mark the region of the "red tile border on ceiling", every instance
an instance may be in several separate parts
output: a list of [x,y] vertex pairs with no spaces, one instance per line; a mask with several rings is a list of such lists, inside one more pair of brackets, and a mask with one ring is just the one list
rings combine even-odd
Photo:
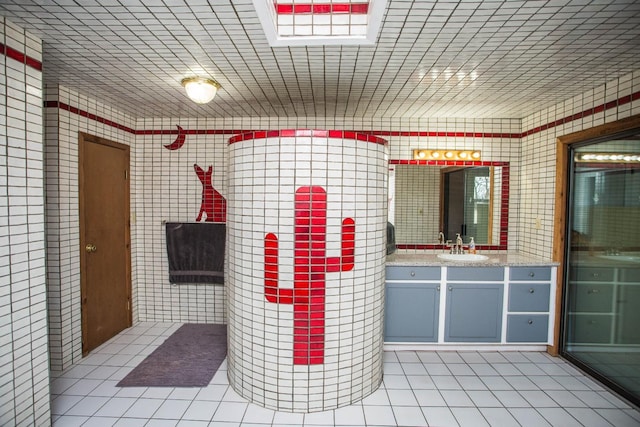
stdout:
[[15,49],[0,43],[0,54],[4,55],[28,66],[38,71],[42,71],[42,62],[31,57]]
[[361,2],[359,3],[283,3],[274,3],[276,14],[280,15],[293,14],[332,14],[337,13],[360,14],[367,14],[368,12],[369,2]]

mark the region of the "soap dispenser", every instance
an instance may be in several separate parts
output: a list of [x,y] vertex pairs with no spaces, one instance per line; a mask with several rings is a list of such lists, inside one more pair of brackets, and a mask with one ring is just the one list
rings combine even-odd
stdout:
[[468,248],[468,253],[471,254],[475,254],[476,252],[474,237],[470,237],[471,240],[470,241]]

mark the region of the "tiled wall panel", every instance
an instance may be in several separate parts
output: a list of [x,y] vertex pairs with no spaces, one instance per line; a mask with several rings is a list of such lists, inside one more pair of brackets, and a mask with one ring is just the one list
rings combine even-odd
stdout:
[[[522,170],[519,180],[519,185],[522,195],[520,203],[520,216],[516,219],[518,238],[516,249],[524,253],[545,258],[551,258],[553,241],[556,165],[556,139],[561,136],[608,123],[640,113],[640,100],[635,100],[607,108],[599,112],[591,113],[592,109],[610,102],[622,99],[640,91],[640,70],[619,78],[575,97],[524,118],[522,122],[522,130],[525,134],[531,130],[565,118],[564,123],[522,137]],[[570,119],[574,115],[585,112],[582,118]]]
[[[44,197],[42,111],[42,73],[8,52],[0,57],[0,79],[5,83],[0,88],[0,341],[0,425],[7,426],[48,425],[50,416],[47,335],[45,268]],[[14,52],[26,55],[35,62],[41,63],[41,41],[0,17],[0,44]]]
[[228,354],[230,383],[239,394],[260,405],[284,411],[307,412],[327,410],[359,401],[377,389],[382,379],[382,355],[385,247],[387,212],[387,149],[385,141],[375,137],[365,140],[341,132],[305,131],[288,130],[268,137],[253,134],[230,144],[229,151],[228,276],[229,345]]
[[[48,267],[47,276],[51,363],[51,370],[64,370],[82,358],[82,341],[80,291],[80,252],[78,166],[78,150],[79,132],[84,132],[127,145],[133,145],[134,133],[104,123],[99,117],[132,128],[134,124],[133,119],[115,109],[61,86],[46,87],[45,100],[46,104],[45,113],[46,134],[45,143],[47,215],[46,223]],[[136,294],[136,263],[132,256],[132,302],[134,323],[138,320]],[[138,197],[132,184],[130,197],[134,200]],[[131,150],[131,163],[135,165],[135,150]],[[72,112],[68,106],[74,107],[84,113]],[[132,166],[132,183],[136,172]],[[97,117],[88,117],[88,113]]]

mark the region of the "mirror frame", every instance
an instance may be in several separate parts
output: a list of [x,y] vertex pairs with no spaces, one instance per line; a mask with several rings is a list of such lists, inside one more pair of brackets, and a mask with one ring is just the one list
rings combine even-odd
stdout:
[[[503,161],[457,161],[435,160],[410,160],[390,159],[389,165],[440,166],[497,166],[502,168],[502,179],[500,211],[500,219],[499,244],[476,244],[477,250],[508,250],[509,190],[510,163]],[[396,243],[396,248],[406,250],[417,250],[442,249],[442,244],[433,243],[425,244],[408,244]]]

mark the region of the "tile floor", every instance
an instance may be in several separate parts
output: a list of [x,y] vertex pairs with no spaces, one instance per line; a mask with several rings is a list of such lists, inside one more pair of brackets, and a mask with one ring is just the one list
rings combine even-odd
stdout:
[[117,388],[115,384],[181,325],[162,323],[140,323],[123,332],[94,351],[80,363],[62,373],[53,373],[51,386],[53,425],[62,427],[85,426],[331,426],[474,426],[535,426],[591,426],[640,427],[640,412],[562,360],[537,352],[438,352],[394,351],[385,352],[384,384],[373,394],[357,404],[321,413],[295,414],[265,409],[250,403],[235,393],[228,385],[225,362],[206,388]]

